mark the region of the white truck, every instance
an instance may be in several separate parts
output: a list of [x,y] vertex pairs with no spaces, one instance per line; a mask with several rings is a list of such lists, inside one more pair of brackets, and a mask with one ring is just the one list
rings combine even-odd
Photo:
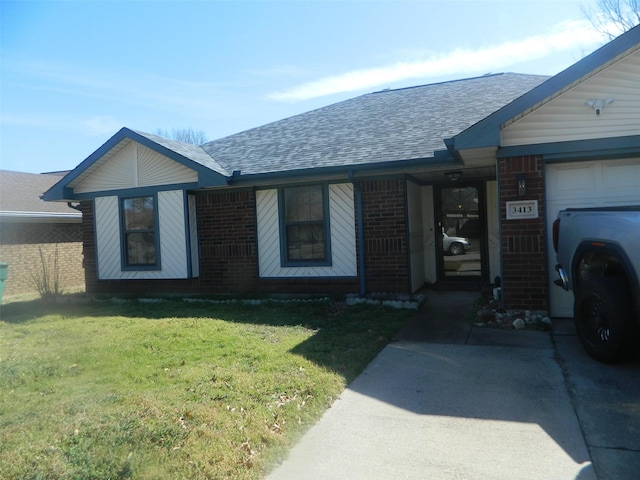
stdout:
[[603,362],[614,362],[624,360],[637,354],[640,348],[640,206],[568,209],[560,211],[553,225],[553,242],[557,257],[556,269],[560,278],[554,283],[574,293],[574,318],[577,334],[586,351],[594,358]]

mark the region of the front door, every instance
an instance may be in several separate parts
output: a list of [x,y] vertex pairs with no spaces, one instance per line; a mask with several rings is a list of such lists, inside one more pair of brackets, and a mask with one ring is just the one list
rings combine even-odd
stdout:
[[448,185],[439,187],[436,199],[438,204],[436,208],[437,215],[436,224],[436,232],[440,233],[438,240],[438,276],[440,281],[467,281],[472,280],[483,281],[487,279],[486,257],[486,232],[484,183],[463,183],[452,186]]

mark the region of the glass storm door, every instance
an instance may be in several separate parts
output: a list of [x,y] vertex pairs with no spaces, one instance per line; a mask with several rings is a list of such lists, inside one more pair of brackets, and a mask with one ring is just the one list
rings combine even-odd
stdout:
[[439,216],[437,226],[440,232],[438,251],[439,278],[443,280],[472,279],[480,280],[485,278],[485,245],[486,233],[484,214],[484,195],[483,184],[460,184],[453,186],[443,186],[439,188],[438,203],[438,212]]

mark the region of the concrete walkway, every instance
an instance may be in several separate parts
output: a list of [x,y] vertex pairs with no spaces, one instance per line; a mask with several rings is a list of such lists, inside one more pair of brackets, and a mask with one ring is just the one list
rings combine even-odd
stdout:
[[397,341],[387,346],[337,400],[316,425],[305,434],[286,460],[266,478],[271,479],[471,479],[540,480],[596,479],[582,432],[548,333],[472,328],[469,321],[471,304],[479,294],[471,293],[430,291],[424,308],[399,336]]

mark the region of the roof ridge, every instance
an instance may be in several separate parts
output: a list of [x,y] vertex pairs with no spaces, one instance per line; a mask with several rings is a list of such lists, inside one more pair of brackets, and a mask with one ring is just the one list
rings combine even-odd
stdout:
[[484,78],[508,75],[513,75],[531,77],[539,77],[550,78],[552,75],[533,74],[510,72],[499,72],[497,73],[489,73],[472,77],[468,77],[464,78],[447,80],[425,84],[394,88],[387,88],[382,90],[371,92],[370,95],[390,92],[414,89],[418,88],[448,84],[458,83],[473,80]]
[[551,77],[550,75],[531,74],[510,72],[501,72],[499,73],[490,73],[478,76],[459,79],[455,79],[427,84],[417,85],[392,89],[387,89],[362,94],[318,107],[282,118],[271,121],[267,123],[248,128],[244,130],[211,140],[201,145],[201,146],[213,159],[213,155],[208,150],[214,145],[226,140],[260,130],[282,122],[292,121],[301,117],[309,115],[360,99],[383,93],[388,93],[448,84],[455,84],[467,81],[484,78],[495,77],[506,75],[513,75],[530,78],[537,77],[547,79]]

